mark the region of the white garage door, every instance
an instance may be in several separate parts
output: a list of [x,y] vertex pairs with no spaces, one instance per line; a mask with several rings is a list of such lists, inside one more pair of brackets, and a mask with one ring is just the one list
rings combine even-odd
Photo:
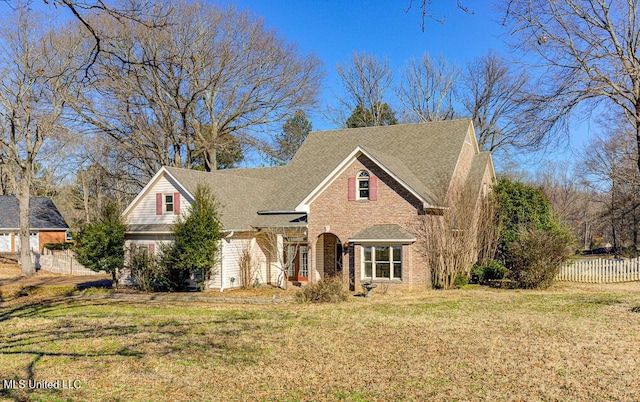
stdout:
[[0,252],[10,252],[11,250],[11,244],[10,240],[11,238],[11,234],[9,233],[0,233]]
[[[37,232],[34,232],[30,233],[30,250],[33,251],[38,252],[39,248],[39,237]],[[14,237],[15,241],[15,251],[18,252],[20,251],[20,239],[18,234],[17,233]]]

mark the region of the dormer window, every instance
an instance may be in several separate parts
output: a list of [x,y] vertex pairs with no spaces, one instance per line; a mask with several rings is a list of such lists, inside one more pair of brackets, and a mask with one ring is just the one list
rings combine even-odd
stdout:
[[366,171],[360,171],[357,177],[357,189],[358,199],[369,199],[370,191],[370,174]]

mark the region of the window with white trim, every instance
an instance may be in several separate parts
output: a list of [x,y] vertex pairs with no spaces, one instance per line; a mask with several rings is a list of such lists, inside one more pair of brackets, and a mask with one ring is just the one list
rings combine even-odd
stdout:
[[380,245],[378,246],[363,246],[362,263],[362,275],[363,279],[402,279],[402,246],[398,245]]
[[164,200],[165,210],[163,210],[167,213],[173,213],[174,209],[174,198],[173,194],[169,195],[164,195]]
[[296,245],[290,244],[291,245],[287,245],[286,254],[286,266],[287,276],[292,278],[295,274],[295,261],[296,251],[297,253]]
[[302,277],[308,277],[308,250],[309,250],[308,246],[301,246],[300,249],[300,274],[298,274]]
[[367,171],[360,171],[357,177],[357,199],[369,199],[370,179],[369,181],[370,176]]

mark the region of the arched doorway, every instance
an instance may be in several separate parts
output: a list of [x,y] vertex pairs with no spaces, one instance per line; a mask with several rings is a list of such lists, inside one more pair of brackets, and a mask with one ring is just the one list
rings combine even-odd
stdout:
[[342,275],[343,261],[343,248],[339,238],[335,235],[331,233],[324,233],[319,236],[316,245],[316,251],[317,271],[322,272],[323,278],[327,278]]

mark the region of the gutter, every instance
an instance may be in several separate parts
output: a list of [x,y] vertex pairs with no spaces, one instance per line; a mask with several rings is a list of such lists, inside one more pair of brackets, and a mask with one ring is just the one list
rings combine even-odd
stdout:
[[294,214],[306,214],[308,213],[304,211],[292,210],[261,210],[257,211],[258,216],[259,215],[275,215]]

